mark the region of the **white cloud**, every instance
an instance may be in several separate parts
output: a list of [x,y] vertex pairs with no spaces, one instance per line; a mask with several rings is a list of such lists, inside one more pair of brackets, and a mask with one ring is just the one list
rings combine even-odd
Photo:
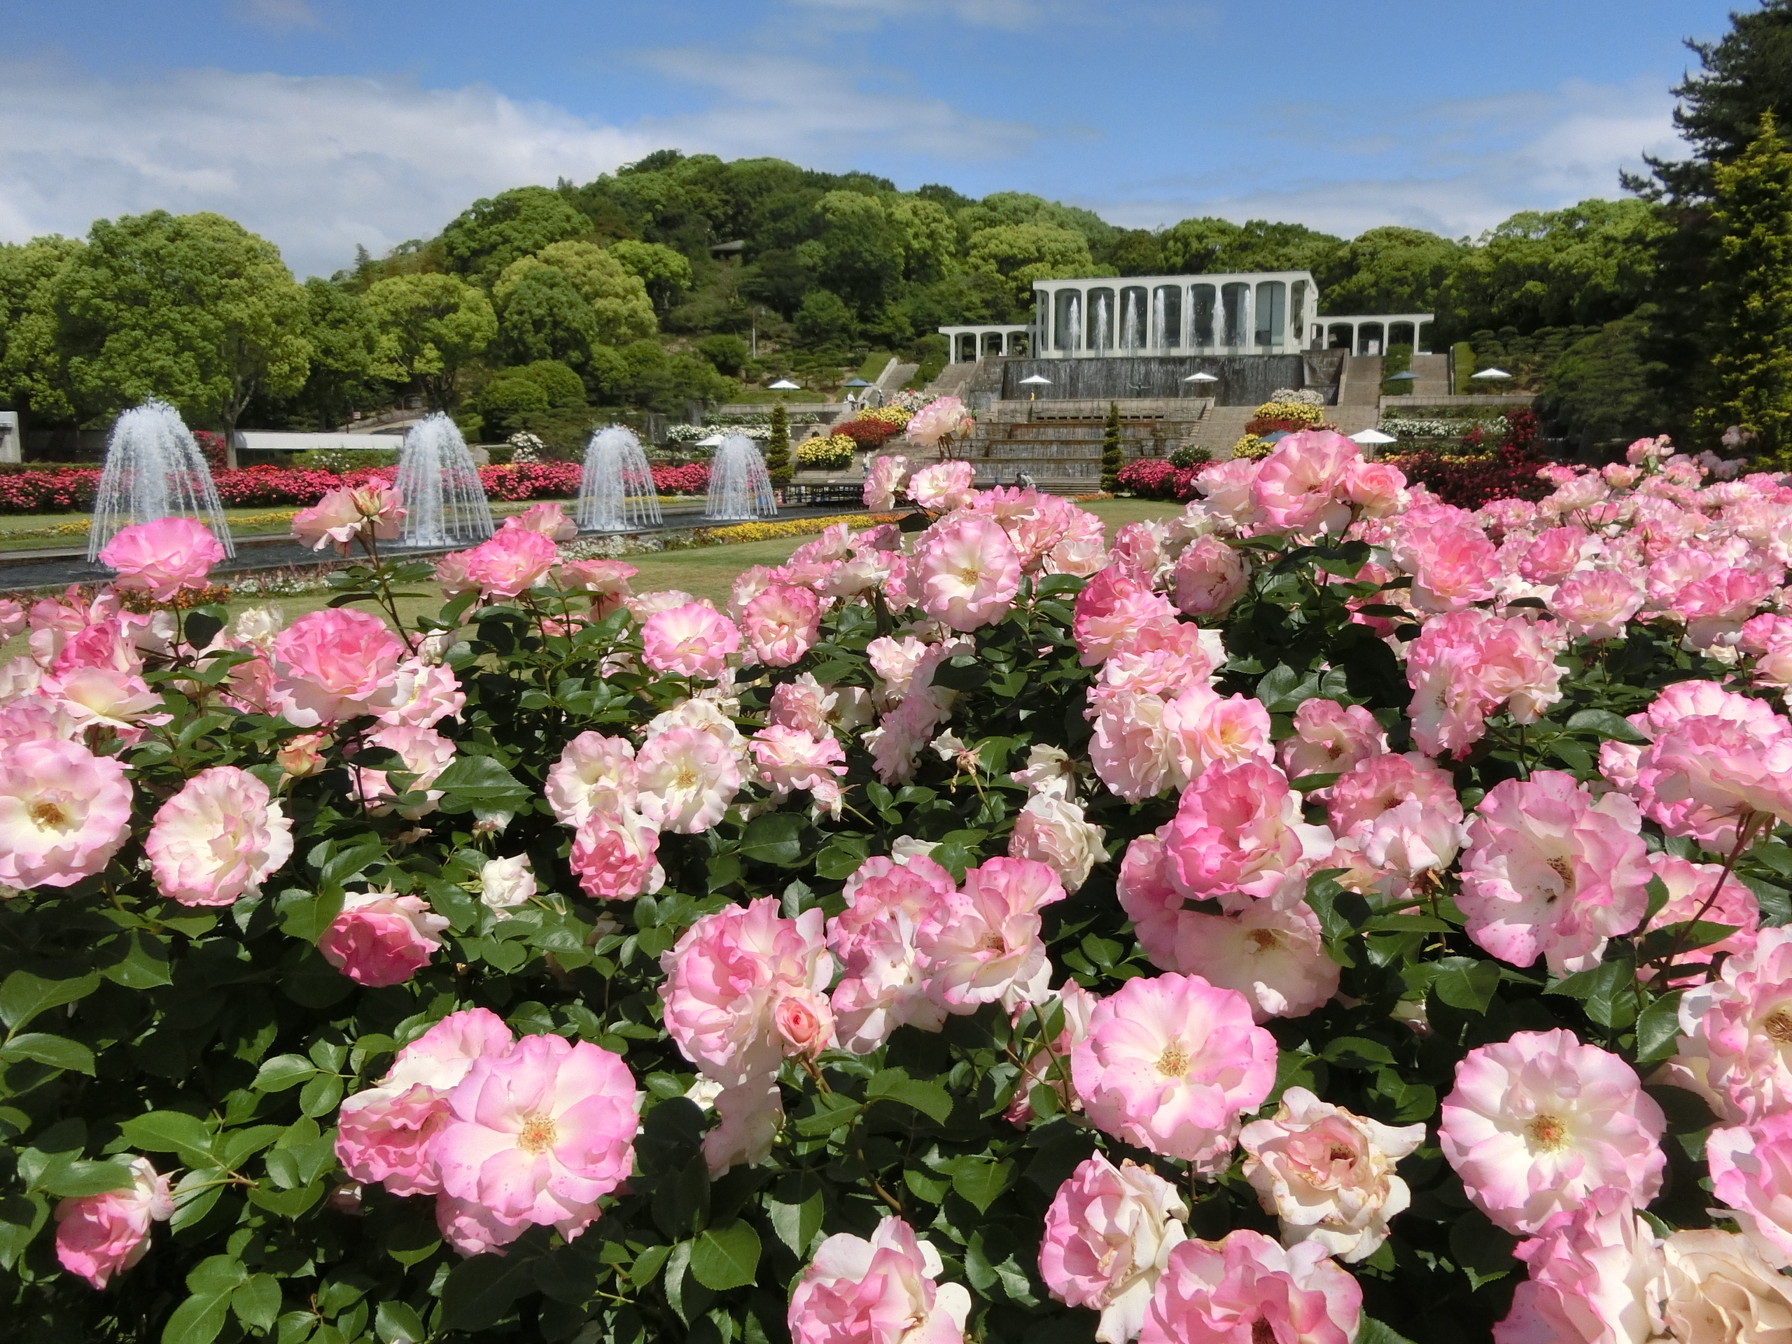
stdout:
[[636,129],[655,133],[662,142],[724,154],[773,154],[810,166],[836,169],[863,168],[894,156],[916,155],[960,161],[1000,158],[1022,151],[1041,134],[1029,124],[981,117],[963,112],[942,99],[917,95],[902,88],[867,88],[843,68],[783,55],[684,48],[646,52],[644,61],[671,79],[722,95],[716,110],[685,116],[642,120]]
[[587,122],[544,104],[519,102],[483,87],[428,91],[411,84],[344,77],[298,77],[183,69],[137,83],[113,83],[49,62],[0,64],[0,239],[18,240],[41,232],[83,233],[92,219],[155,209],[219,211],[277,242],[297,274],[326,273],[349,262],[357,243],[377,253],[406,238],[431,235],[476,197],[521,184],[590,179],[655,147],[633,132]]
[[239,18],[283,34],[298,29],[312,29],[321,27],[321,21],[307,0],[234,0],[233,11]]
[[1068,7],[1061,0],[789,0],[793,5],[814,17],[847,25],[866,26],[895,21],[928,21],[948,16],[965,25],[1018,31],[1046,18],[1051,10]]
[[[1474,236],[1522,210],[1559,208],[1585,198],[1619,196],[1619,169],[1641,170],[1643,153],[1671,157],[1687,152],[1672,123],[1673,100],[1656,80],[1623,87],[1573,82],[1552,93],[1526,92],[1412,108],[1397,119],[1377,117],[1372,125],[1326,124],[1308,108],[1284,108],[1283,151],[1266,155],[1261,171],[1141,183],[1131,198],[1097,203],[1104,216],[1135,227],[1155,227],[1195,214],[1292,220],[1348,236],[1381,224],[1400,223],[1453,236]],[[1312,172],[1313,162],[1325,163],[1331,171]]]
[[714,109],[620,127],[595,124],[548,105],[512,99],[483,86],[433,91],[406,82],[332,76],[300,77],[215,70],[178,70],[133,83],[116,83],[48,61],[0,63],[0,241],[49,232],[82,234],[94,218],[154,210],[218,210],[278,243],[297,274],[326,274],[348,263],[358,243],[378,254],[405,238],[429,236],[477,197],[522,184],[588,180],[664,145],[734,155],[774,154],[821,167],[860,167],[908,154],[959,160],[1008,155],[1032,142],[1031,127],[962,114],[944,101],[902,91],[870,92],[839,69],[786,57],[686,51],[650,52],[645,59],[660,72],[715,97]]

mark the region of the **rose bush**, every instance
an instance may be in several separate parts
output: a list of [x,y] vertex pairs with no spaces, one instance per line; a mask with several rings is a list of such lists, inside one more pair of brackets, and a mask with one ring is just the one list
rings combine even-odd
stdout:
[[1286,437],[1265,459],[1202,467],[1184,513],[1113,535],[1071,502],[880,459],[866,494],[911,503],[900,524],[830,528],[714,605],[680,592],[632,594],[621,562],[561,562],[543,523],[443,562],[457,593],[438,616],[403,625],[395,595],[429,571],[379,560],[377,517],[337,519],[369,560],[338,572],[338,605],[293,621],[202,607],[138,614],[112,593],[0,605],[0,629],[24,649],[0,668],[0,1259],[16,1337],[210,1344],[212,1340],[921,1341],[1769,1341],[1792,1321],[1792,849],[1787,850],[1792,489],[1765,475],[1720,483],[1651,440],[1619,472],[1550,471],[1538,494],[1465,512],[1319,430]]

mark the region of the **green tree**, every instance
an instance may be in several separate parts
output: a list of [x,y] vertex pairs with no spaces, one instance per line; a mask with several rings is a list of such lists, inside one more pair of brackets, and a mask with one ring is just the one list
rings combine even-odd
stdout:
[[307,300],[273,244],[216,213],[177,216],[157,211],[93,224],[86,247],[70,257],[53,284],[59,347],[64,357],[77,411],[87,420],[102,419],[148,396],[170,400],[189,420],[221,426],[234,463],[234,430],[242,411],[256,395],[289,396],[302,386],[308,372]]
[[738,377],[749,357],[749,347],[747,342],[737,335],[718,333],[703,338],[696,343],[697,353],[715,366],[718,371],[726,375]]
[[51,420],[73,420],[76,414],[63,357],[57,345],[57,320],[52,296],[59,274],[84,245],[78,240],[46,235],[18,245],[0,244],[0,403]]
[[553,190],[533,185],[504,192],[492,198],[478,200],[445,228],[440,241],[448,268],[489,288],[509,264],[557,242],[582,238],[591,233],[590,221],[579,209]]
[[775,486],[781,487],[788,484],[794,475],[790,450],[788,412],[781,402],[773,405],[770,413],[769,433],[764,453],[764,460],[770,479]]
[[592,347],[603,343],[596,316],[570,276],[565,271],[524,260],[505,271],[508,283],[499,283],[499,322],[496,352],[503,363],[520,364],[540,360],[559,360],[582,367],[587,361]]
[[823,223],[820,236],[803,244],[797,250],[825,287],[840,296],[861,316],[884,304],[904,271],[903,230],[893,223],[882,202],[875,196],[853,191],[833,191],[822,196],[816,207]]
[[795,316],[796,333],[801,343],[812,348],[826,348],[838,346],[850,339],[854,325],[852,312],[840,297],[825,289],[815,288],[806,294]]
[[579,375],[563,362],[543,360],[502,370],[489,379],[471,401],[482,418],[484,431],[494,437],[503,438],[518,430],[532,429],[540,417],[551,415],[557,417],[587,409],[585,387]]
[[375,283],[366,294],[365,305],[375,333],[372,372],[391,381],[419,387],[433,409],[447,410],[453,403],[458,372],[487,348],[497,335],[497,319],[484,293],[453,275],[427,273],[392,277]]
[[1322,303],[1327,314],[1424,312],[1435,310],[1441,287],[1461,260],[1464,245],[1422,230],[1397,226],[1370,229],[1343,245],[1330,274],[1317,276],[1322,288]]
[[1253,220],[1239,226],[1220,218],[1204,217],[1183,220],[1164,232],[1158,243],[1165,268],[1171,273],[1191,274],[1310,269],[1318,276],[1329,272],[1345,245],[1341,239],[1298,224]]
[[1715,166],[1712,219],[1719,238],[1705,290],[1706,310],[1711,315],[1710,350],[1695,428],[1712,443],[1732,423],[1754,433],[1754,451],[1779,455],[1792,452],[1792,155],[1771,112],[1764,112],[1756,139],[1737,160]]
[[1438,297],[1440,316],[1454,334],[1511,325],[1524,333],[1548,326],[1604,323],[1635,311],[1651,287],[1656,272],[1658,244],[1666,229],[1659,210],[1644,201],[1590,199],[1556,212],[1521,211],[1487,233],[1461,255]]
[[1112,492],[1118,488],[1118,475],[1125,463],[1120,412],[1116,402],[1110,402],[1102,437],[1102,456],[1101,487],[1103,491]]
[[1644,348],[1649,323],[1646,314],[1634,314],[1605,325],[1601,330],[1574,343],[1545,375],[1541,409],[1554,428],[1584,451],[1622,445],[1660,432],[1670,412],[1657,384],[1663,371],[1650,367]]
[[1031,311],[1032,287],[1034,280],[1111,273],[1095,266],[1087,240],[1082,234],[1052,223],[1020,223],[993,226],[975,233],[970,239],[966,260],[967,268],[1001,278],[1006,283],[1009,309],[1004,318]]
[[694,279],[691,264],[684,255],[662,244],[629,239],[613,242],[604,250],[622,266],[625,271],[641,281],[656,311],[665,312],[678,296],[691,288]]
[[658,325],[646,286],[613,252],[581,240],[551,244],[530,256],[519,259],[507,266],[491,289],[495,305],[506,310],[516,289],[530,274],[551,270],[565,277],[588,308],[594,340],[606,344],[619,345],[657,333]]
[[307,313],[307,332],[312,347],[308,377],[292,403],[292,409],[311,427],[322,429],[346,423],[351,412],[383,401],[385,388],[379,386],[373,371],[374,327],[361,294],[333,282],[312,276],[304,284]]

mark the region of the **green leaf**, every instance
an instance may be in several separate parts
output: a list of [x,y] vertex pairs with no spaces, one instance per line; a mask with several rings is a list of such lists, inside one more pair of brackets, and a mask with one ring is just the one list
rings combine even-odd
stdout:
[[1639,1066],[1662,1061],[1673,1055],[1680,1032],[1678,1012],[1682,991],[1674,991],[1663,995],[1648,1005],[1638,1017],[1636,1027],[1636,1061]]
[[0,1051],[0,1060],[10,1063],[21,1059],[35,1061],[61,1070],[78,1072],[93,1076],[95,1072],[94,1054],[87,1046],[63,1037],[42,1033],[25,1033],[11,1039]]
[[690,1258],[691,1274],[704,1286],[718,1292],[745,1286],[755,1281],[761,1252],[761,1243],[758,1235],[750,1225],[739,1219],[718,1227],[705,1229],[693,1240]]
[[1374,1318],[1364,1317],[1361,1321],[1353,1344],[1415,1344],[1411,1340]]
[[270,1058],[262,1063],[251,1085],[256,1092],[273,1093],[286,1090],[308,1079],[319,1070],[308,1058],[294,1054],[285,1054]]
[[270,1274],[257,1273],[252,1275],[233,1292],[231,1299],[231,1308],[244,1326],[254,1331],[265,1332],[273,1327],[282,1303],[282,1295],[279,1281]]
[[1483,1014],[1487,1012],[1501,979],[1500,968],[1495,962],[1464,957],[1446,957],[1437,962],[1438,971],[1431,986],[1440,1001],[1457,1009]]
[[811,1244],[821,1228],[825,1211],[825,1201],[821,1178],[811,1171],[786,1177],[777,1183],[764,1202],[775,1236],[800,1259],[806,1258]]
[[514,1253],[508,1256],[488,1255],[475,1256],[454,1266],[443,1285],[441,1323],[442,1329],[474,1332],[490,1329],[505,1317],[518,1297],[532,1288],[532,1268],[529,1259]]
[[186,1283],[191,1296],[177,1308],[169,1320],[162,1335],[162,1344],[209,1344],[223,1328],[233,1295],[249,1276],[241,1261],[229,1256],[212,1256],[200,1262],[187,1277]]
[[1574,714],[1568,719],[1566,727],[1570,732],[1581,733],[1603,740],[1608,739],[1634,744],[1646,741],[1645,737],[1623,717],[1607,709],[1584,709]]
[[952,1100],[945,1088],[936,1083],[912,1078],[903,1069],[884,1069],[874,1075],[868,1083],[865,1093],[867,1100],[885,1100],[912,1107],[937,1123],[944,1124],[952,1111]]
[[457,757],[430,786],[443,792],[439,810],[451,814],[475,811],[517,811],[532,798],[531,792],[508,770],[491,756],[472,755]]
[[807,821],[795,812],[772,812],[755,817],[747,826],[739,850],[747,858],[760,862],[787,867],[798,865],[803,860],[803,848],[800,838]]
[[1546,988],[1546,993],[1563,995],[1580,1000],[1589,1019],[1600,1026],[1617,1029],[1629,1026],[1635,1019],[1637,1008],[1635,964],[1625,956],[1585,971],[1569,975]]
[[172,1152],[177,1154],[190,1166],[213,1163],[212,1146],[213,1136],[201,1120],[185,1113],[169,1111],[154,1111],[122,1121],[120,1129],[132,1149],[147,1152]]
[[98,988],[100,976],[90,973],[69,979],[51,980],[23,970],[10,973],[0,985],[0,1018],[11,1031],[18,1031],[40,1014],[50,1009],[81,1000]]
[[425,1338],[427,1332],[415,1309],[401,1301],[385,1301],[378,1306],[375,1316],[375,1330],[382,1344],[417,1344]]
[[970,1155],[956,1160],[952,1165],[951,1174],[952,1187],[957,1194],[973,1205],[979,1213],[984,1213],[995,1200],[1012,1182],[1013,1166],[1011,1162],[975,1155]]
[[78,1197],[99,1194],[127,1188],[134,1183],[134,1175],[122,1161],[90,1161],[59,1153],[49,1160],[31,1183],[32,1188],[60,1198]]

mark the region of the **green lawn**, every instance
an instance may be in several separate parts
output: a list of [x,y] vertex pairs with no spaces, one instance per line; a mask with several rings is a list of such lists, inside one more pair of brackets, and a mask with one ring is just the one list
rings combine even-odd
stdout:
[[[631,586],[639,592],[679,589],[721,605],[726,603],[735,577],[750,566],[780,564],[799,546],[811,538],[801,537],[691,549],[627,557],[627,562],[636,566],[638,574]],[[1130,522],[1173,517],[1182,512],[1179,505],[1163,502],[1121,499],[1094,502],[1085,506],[1102,518],[1111,537],[1115,529]],[[234,610],[266,600],[277,601],[289,619],[326,605],[328,594],[234,602]],[[407,602],[406,617],[427,607],[426,601]]]

